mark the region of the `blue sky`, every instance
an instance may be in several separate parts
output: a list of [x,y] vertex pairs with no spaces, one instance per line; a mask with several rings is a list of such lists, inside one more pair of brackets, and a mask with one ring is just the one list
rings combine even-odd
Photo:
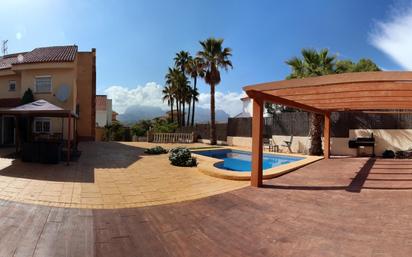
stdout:
[[[39,46],[70,44],[77,44],[81,50],[89,50],[93,47],[97,48],[97,91],[102,94],[106,93],[114,99],[114,106],[122,112],[132,104],[151,105],[165,107],[157,98],[168,66],[172,65],[172,59],[177,51],[186,50],[194,54],[200,49],[198,41],[211,36],[225,38],[224,45],[233,49],[233,70],[223,74],[218,97],[224,105],[217,106],[222,109],[226,107],[231,115],[241,109],[237,99],[242,95],[241,88],[246,85],[255,83],[283,79],[290,71],[283,61],[298,54],[303,47],[326,48],[344,58],[356,60],[363,57],[371,58],[384,69],[395,70],[412,69],[411,56],[406,58],[400,49],[412,41],[407,36],[405,22],[412,22],[411,1],[403,0],[357,0],[333,1],[329,0],[275,1],[217,0],[200,1],[188,0],[161,1],[157,0],[140,1],[100,0],[83,1],[79,0],[11,0],[2,2],[0,21],[0,39],[9,39],[9,52],[27,51]],[[207,108],[209,87],[202,82],[199,89],[202,93],[199,105]]]

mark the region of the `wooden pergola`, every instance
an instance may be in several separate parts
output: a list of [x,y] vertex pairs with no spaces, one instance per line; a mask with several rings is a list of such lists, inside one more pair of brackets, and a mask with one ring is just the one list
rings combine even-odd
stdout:
[[262,150],[263,111],[265,102],[270,102],[287,106],[322,115],[324,116],[324,159],[330,158],[330,113],[335,112],[362,111],[371,111],[384,113],[402,110],[412,110],[412,72],[401,72],[383,71],[381,72],[371,72],[349,73],[316,77],[278,81],[248,86],[243,88],[249,97],[253,99],[252,152],[252,166],[251,185],[257,187],[261,186],[263,182],[262,160],[263,148]]

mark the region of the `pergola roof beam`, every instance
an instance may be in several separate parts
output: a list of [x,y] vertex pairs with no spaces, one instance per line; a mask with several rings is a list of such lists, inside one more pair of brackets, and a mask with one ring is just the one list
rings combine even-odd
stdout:
[[[281,97],[289,99],[295,101],[312,100],[331,99],[354,98],[359,98],[370,97],[370,91],[353,91],[349,92],[330,93],[316,94],[294,95],[282,95]],[[373,91],[373,97],[397,97],[399,96],[404,97],[412,97],[412,90],[406,91],[407,90],[399,91],[389,91],[381,90],[379,91]]]
[[397,102],[410,102],[411,97],[378,97],[372,96],[368,98],[370,99],[365,100],[364,98],[334,98],[330,99],[308,100],[300,100],[299,102],[307,105],[314,106],[318,105],[319,104],[323,104],[344,103],[352,103],[354,104],[359,103],[380,102],[388,102],[392,103]]
[[294,88],[304,89],[305,87],[309,87],[331,85],[347,84],[364,83],[379,83],[381,84],[387,82],[408,83],[408,82],[412,83],[412,72],[406,71],[387,71],[383,72],[360,72],[328,75],[316,77],[312,77],[301,79],[284,80],[247,86],[243,88],[245,91],[252,90],[256,90],[260,91],[265,90],[277,90],[287,88],[293,89]]
[[310,112],[312,112],[320,114],[325,114],[326,111],[311,106],[296,102],[283,98],[271,95],[256,91],[252,90],[250,90],[246,92],[250,98],[254,99],[255,98],[261,99],[262,100],[266,102],[270,102],[287,106],[289,107],[298,109]]
[[[412,91],[412,83],[381,82],[383,83],[371,82],[369,83],[365,82],[362,83],[335,84],[325,85],[321,85],[309,87],[297,88],[286,88],[270,89],[256,90],[258,91],[279,96],[285,96],[308,95],[314,95],[332,93],[359,92],[364,92],[387,91]],[[247,91],[248,86],[244,89]]]

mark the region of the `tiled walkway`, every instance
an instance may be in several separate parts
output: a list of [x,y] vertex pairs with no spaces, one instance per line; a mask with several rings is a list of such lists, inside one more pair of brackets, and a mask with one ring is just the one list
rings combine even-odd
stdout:
[[[105,208],[109,209],[137,207],[177,202],[213,195],[247,186],[248,182],[233,181],[215,178],[205,175],[194,168],[183,168],[170,166],[167,155],[148,156],[143,153],[144,147],[153,146],[146,143],[137,143],[95,142],[80,144],[80,149],[83,153],[80,159],[69,166],[64,164],[52,165],[46,165],[31,163],[23,163],[18,160],[0,159],[0,199],[59,207],[82,208]],[[190,147],[200,147],[205,145],[195,144]],[[169,149],[172,145],[166,145]]]
[[14,256],[55,257],[65,256],[110,257],[148,256],[153,257],[183,256],[256,257],[276,256],[285,257],[336,257],[410,257],[412,249],[412,160],[348,159],[322,160],[283,176],[266,182],[264,188],[245,188],[192,201],[148,207],[106,210],[92,209],[58,208],[0,200],[0,257]]

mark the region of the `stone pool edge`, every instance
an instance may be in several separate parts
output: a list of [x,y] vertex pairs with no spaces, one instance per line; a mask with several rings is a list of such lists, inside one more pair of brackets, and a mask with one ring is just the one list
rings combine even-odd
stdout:
[[[218,159],[202,155],[196,154],[196,152],[204,151],[204,149],[195,150],[191,150],[193,156],[197,158],[198,162],[198,170],[205,174],[210,176],[224,179],[235,180],[250,180],[251,176],[251,172],[242,172],[232,171],[216,168],[215,165],[224,161]],[[269,169],[263,171],[263,179],[269,179],[274,178],[295,170],[324,158],[321,156],[314,156],[298,154],[288,153],[276,153],[272,152],[264,151],[264,154],[268,154],[284,156],[296,157],[300,157],[304,158],[304,159]],[[206,150],[218,150],[229,149],[243,151],[251,151],[241,148],[226,146],[228,147],[212,149],[212,148]]]

